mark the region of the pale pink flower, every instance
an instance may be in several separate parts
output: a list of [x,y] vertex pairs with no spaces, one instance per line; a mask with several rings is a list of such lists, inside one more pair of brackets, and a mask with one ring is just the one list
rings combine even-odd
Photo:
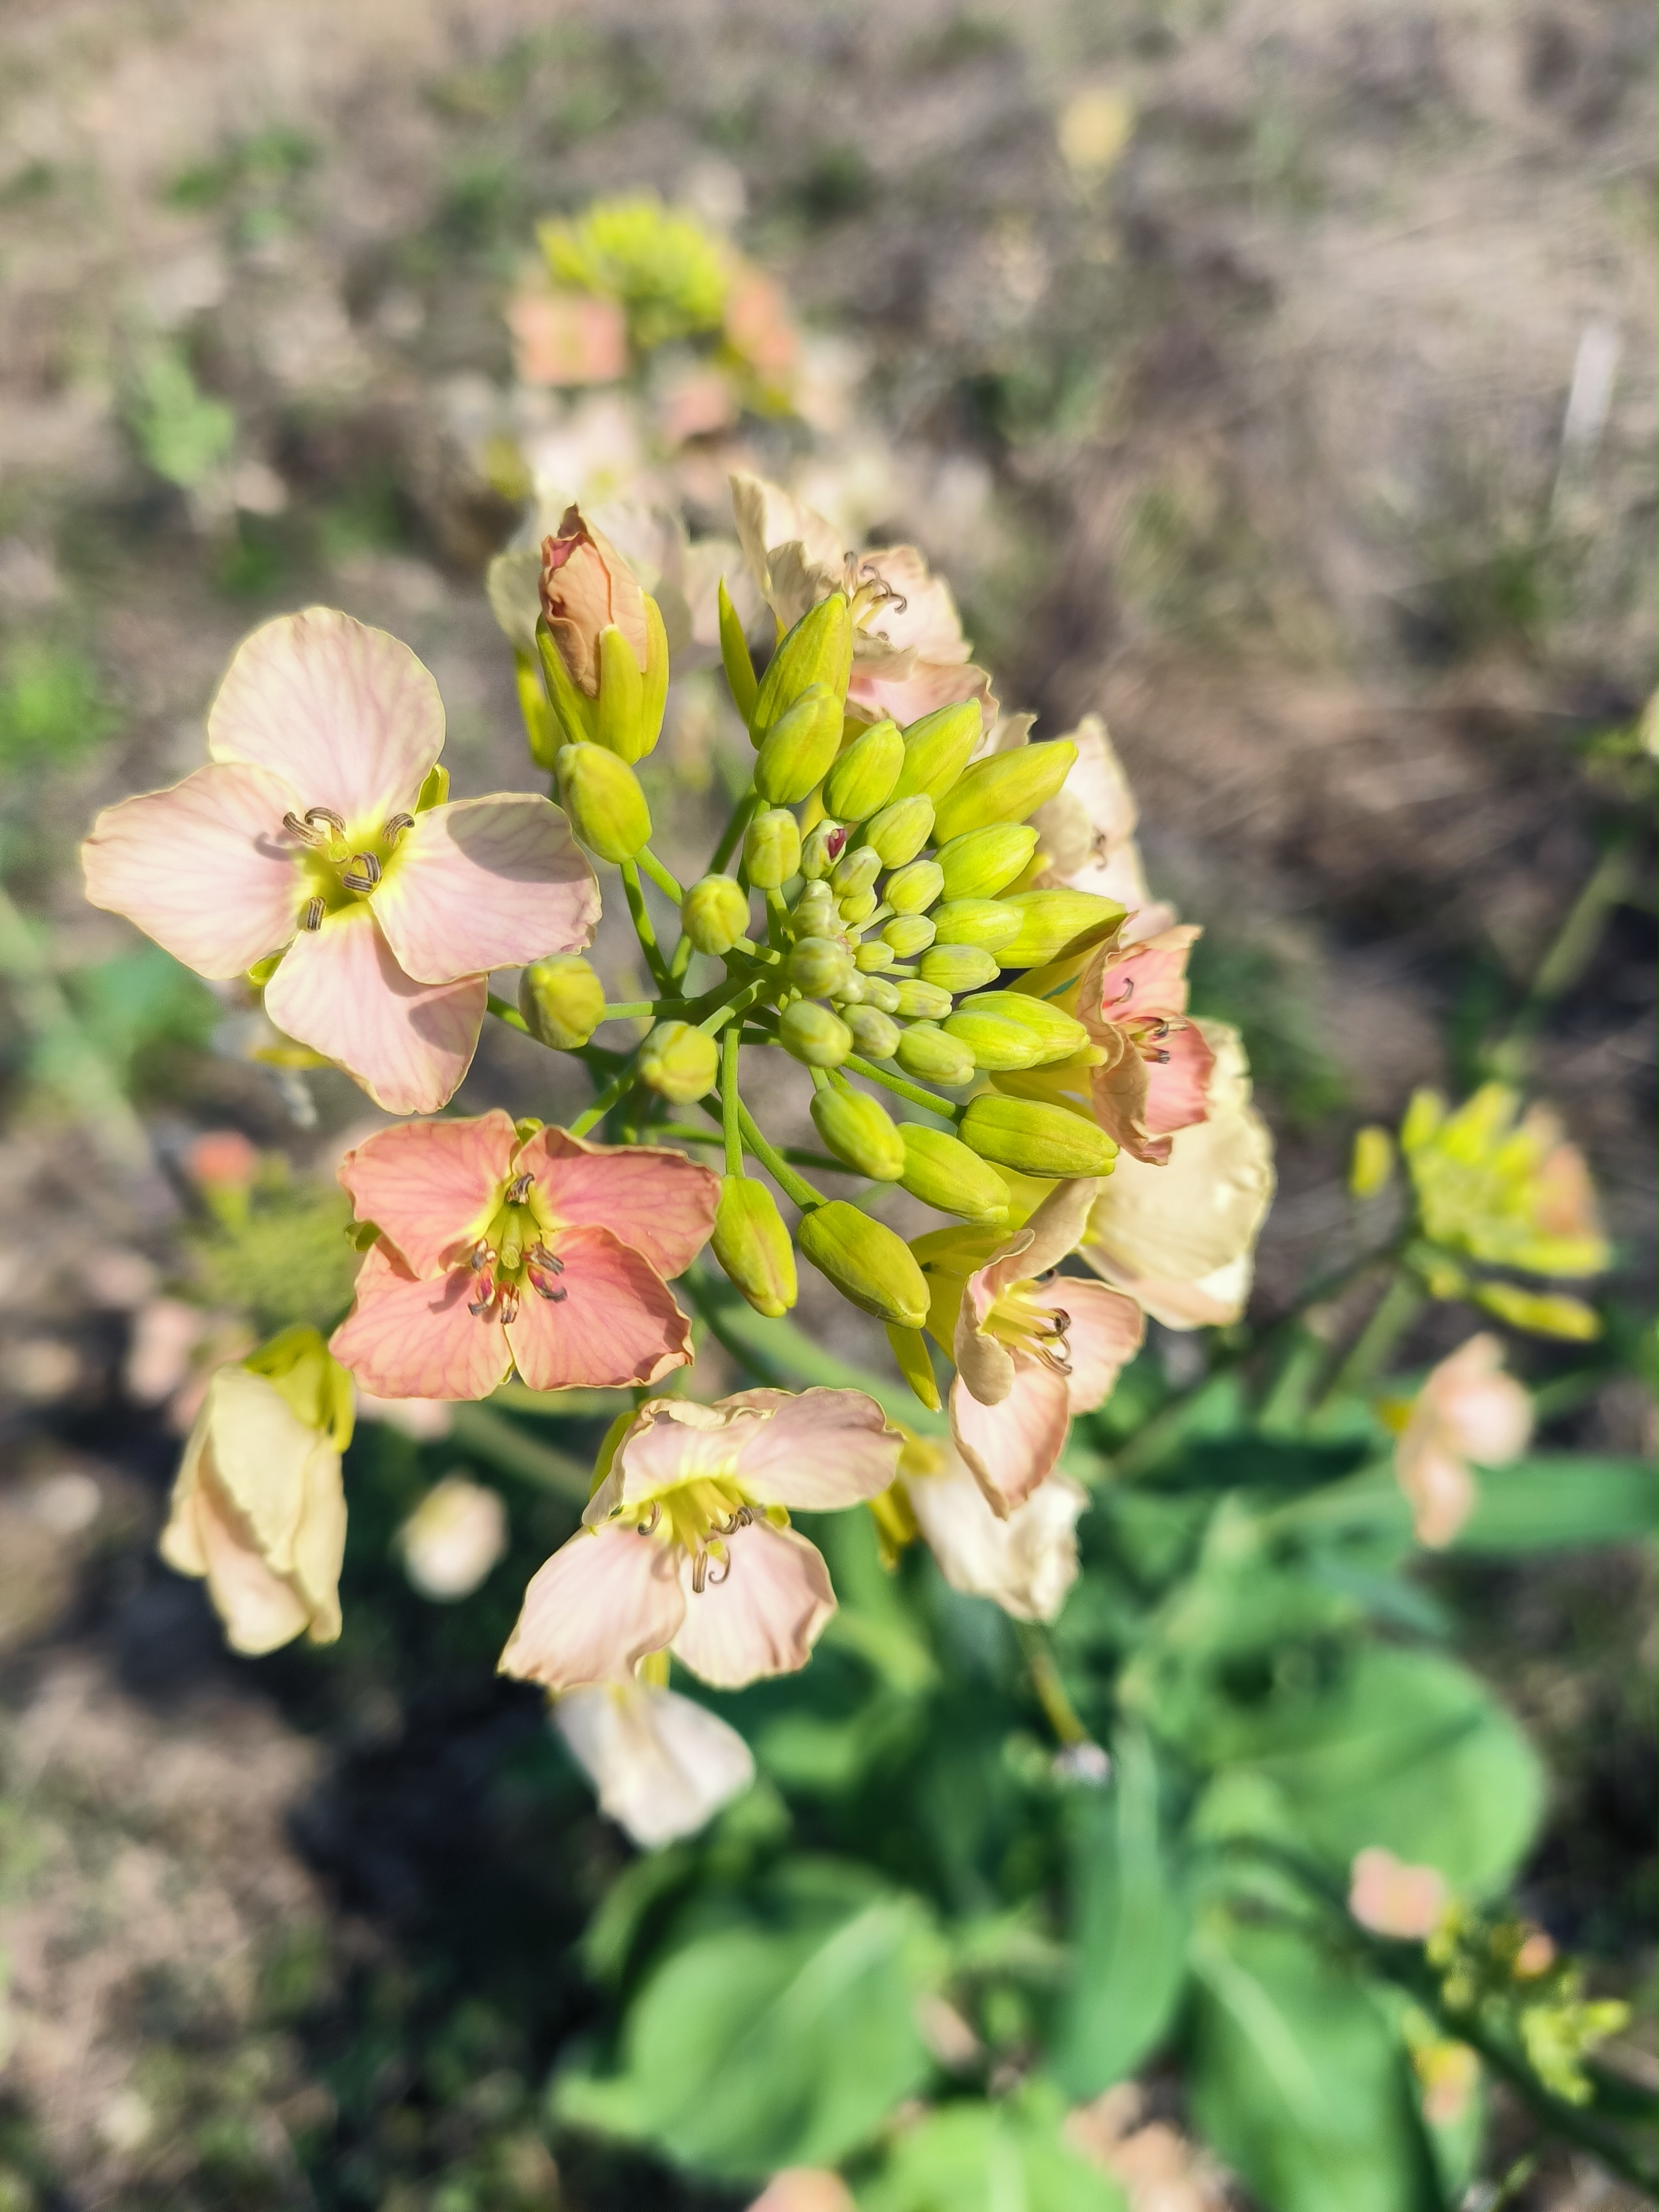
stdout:
[[1176,909],[1152,898],[1135,836],[1139,811],[1131,787],[1101,717],[1091,713],[1069,734],[1079,755],[1060,793],[1029,817],[1039,833],[1042,869],[1034,880],[1037,887],[1065,887],[1112,899],[1128,909],[1119,943],[1128,944],[1154,936],[1175,925]]
[[972,1471],[948,1439],[915,1439],[905,1449],[900,1480],[905,1500],[945,1580],[960,1591],[989,1598],[1013,1618],[1044,1621],[1055,1620],[1079,1571],[1074,1525],[1089,1504],[1087,1492],[1073,1478],[1056,1468],[1020,1506],[1001,1518],[993,1510]]
[[715,1175],[671,1150],[597,1146],[557,1128],[539,1127],[523,1139],[511,1117],[499,1109],[481,1117],[398,1125],[373,1136],[343,1158],[337,1172],[360,1219],[380,1229],[358,1277],[355,1306],[331,1340],[334,1355],[377,1397],[464,1400],[487,1396],[514,1369],[537,1390],[646,1384],[691,1358],[690,1325],[665,1285],[687,1267],[710,1234],[720,1185]]
[[203,1133],[191,1141],[183,1158],[184,1170],[191,1182],[203,1188],[231,1190],[246,1189],[258,1174],[261,1155],[246,1137],[235,1130],[216,1130]]
[[1168,1162],[1173,1133],[1203,1121],[1214,1055],[1200,1026],[1185,1017],[1189,995],[1186,971],[1191,945],[1201,933],[1196,926],[1178,925],[1130,945],[1111,940],[1093,952],[1079,982],[1076,1011],[1094,1043],[1110,1055],[1089,1075],[1091,1098],[1097,1122],[1131,1156],[1157,1165]]
[[514,369],[520,381],[527,385],[567,386],[617,381],[627,375],[629,365],[626,315],[620,303],[569,290],[522,292],[509,300],[505,316],[514,343]]
[[1064,1445],[1071,1417],[1101,1406],[1143,1339],[1144,1318],[1134,1301],[1101,1285],[1052,1272],[1075,1249],[1100,1184],[1097,1179],[1079,1178],[1058,1184],[1021,1229],[985,1250],[983,1232],[946,1231],[918,1239],[915,1248],[935,1294],[929,1325],[938,1333],[955,1306],[948,1343],[957,1368],[948,1407],[954,1441],[996,1515],[1005,1517],[1028,1499],[1054,1469]]
[[781,2171],[772,2178],[760,2197],[747,2208],[747,2212],[856,2212],[854,2199],[846,2183],[835,2172],[823,2168],[793,2167]]
[[506,1553],[509,1538],[506,1510],[498,1492],[453,1473],[434,1485],[398,1533],[397,1542],[410,1583],[423,1595],[439,1603],[464,1600],[479,1586]]
[[129,917],[186,966],[210,978],[229,979],[281,956],[265,986],[265,1010],[280,1031],[344,1067],[387,1111],[433,1112],[451,1097],[472,1060],[485,1009],[488,970],[587,946],[599,911],[597,884],[560,811],[541,796],[515,793],[422,807],[444,739],[444,713],[433,678],[406,646],[335,611],[317,608],[266,623],[240,647],[207,718],[210,763],[170,789],[125,800],[101,812],[82,852],[88,900]]
[[797,1396],[773,1389],[751,1389],[707,1407],[676,1399],[647,1400],[617,1445],[607,1473],[584,1513],[585,1527],[547,1561],[528,1585],[520,1617],[500,1662],[501,1671],[564,1692],[587,1683],[629,1680],[641,1659],[666,1648],[711,1686],[727,1689],[803,1667],[836,1602],[818,1550],[787,1524],[788,1509],[817,1511],[847,1507],[879,1494],[892,1480],[904,1438],[872,1400],[855,1391],[812,1389]]
[[1534,1419],[1531,1398],[1522,1385],[1504,1371],[1504,1346],[1496,1336],[1484,1333],[1473,1337],[1432,1370],[1414,1401],[1395,1448],[1396,1476],[1412,1507],[1415,1534],[1424,1546],[1438,1549],[1450,1542],[1474,1510],[1479,1493],[1474,1466],[1500,1467],[1518,1455],[1530,1438]]
[[1402,1940],[1423,1940],[1435,1930],[1449,1901],[1449,1888],[1443,1874],[1431,1866],[1403,1862],[1381,1845],[1361,1849],[1352,1862],[1348,1905],[1353,1919],[1375,1934]]
[[554,1701],[553,1718],[560,1735],[595,1784],[601,1810],[623,1826],[635,1844],[650,1850],[697,1831],[726,1803],[750,1786],[755,1772],[753,1758],[742,1735],[704,1706],[657,1684],[637,1680],[604,1683],[569,1691]]

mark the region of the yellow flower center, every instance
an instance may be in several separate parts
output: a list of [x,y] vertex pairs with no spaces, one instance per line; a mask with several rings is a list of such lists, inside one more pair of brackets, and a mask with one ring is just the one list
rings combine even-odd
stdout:
[[[780,1510],[758,1507],[748,1501],[731,1474],[702,1474],[624,1507],[617,1517],[623,1525],[636,1527],[644,1534],[685,1552],[692,1559],[692,1587],[695,1594],[723,1583],[730,1573],[731,1557],[726,1540],[741,1528],[763,1520],[778,1526],[787,1525],[787,1516]],[[720,1571],[711,1573],[711,1559]]]
[[283,828],[299,842],[301,880],[301,927],[307,932],[319,930],[325,917],[370,896],[386,876],[399,842],[415,819],[409,812],[399,812],[361,834],[352,835],[342,817],[329,808],[311,808],[302,817],[290,812],[283,817]]
[[465,1263],[477,1280],[477,1290],[469,1309],[477,1317],[507,1323],[514,1320],[525,1286],[551,1304],[562,1304],[568,1293],[557,1281],[564,1265],[549,1243],[555,1226],[551,1208],[536,1188],[534,1176],[525,1171],[498,1188],[494,1212]]
[[1064,1376],[1071,1372],[1068,1338],[1069,1315],[1053,1302],[1048,1279],[1024,1279],[998,1296],[981,1327],[1011,1352],[1033,1358]]

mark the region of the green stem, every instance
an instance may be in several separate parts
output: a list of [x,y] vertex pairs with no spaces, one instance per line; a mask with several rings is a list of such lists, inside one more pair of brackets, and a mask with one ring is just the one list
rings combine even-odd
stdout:
[[637,857],[636,865],[642,869],[672,902],[678,910],[684,902],[684,890],[672,873],[651,850],[648,845],[641,848]]
[[629,1060],[599,1093],[589,1108],[570,1125],[570,1134],[576,1136],[585,1135],[599,1123],[631,1086],[634,1080],[634,1064],[631,1056]]
[[1524,1073],[1532,1044],[1555,1003],[1578,981],[1594,956],[1610,913],[1623,901],[1632,888],[1632,869],[1628,840],[1621,836],[1603,853],[1541,959],[1529,989],[1503,1038],[1490,1050],[1489,1060],[1498,1074],[1514,1077]]
[[738,1121],[744,1144],[795,1205],[805,1211],[825,1203],[823,1195],[794,1172],[781,1153],[762,1133],[747,1109],[738,1100],[737,1109]]
[[644,897],[637,862],[630,860],[619,865],[629,910],[640,943],[653,976],[659,989],[665,988],[670,980],[668,968],[663,957]]
[[952,1123],[959,1122],[966,1109],[925,1088],[891,1073],[859,1056],[849,1054],[841,1065],[846,1069],[877,1083],[927,1110]]
[[487,1012],[496,1019],[524,1034],[532,1035],[528,1024],[518,1009],[508,1001],[491,991],[487,995]]
[[498,1468],[568,1499],[579,1506],[586,1504],[592,1487],[589,1474],[578,1462],[522,1432],[509,1419],[482,1404],[460,1403],[452,1409],[452,1434],[462,1449],[475,1452]]
[[601,1017],[602,1023],[625,1018],[655,1018],[663,1013],[678,1013],[684,1002],[665,999],[659,1000],[646,1000],[606,1004]]
[[1360,1395],[1376,1376],[1427,1301],[1413,1276],[1399,1264],[1375,1310],[1318,1401],[1316,1412],[1328,1411],[1342,1395]]
[[1068,1747],[1092,1741],[1089,1730],[1079,1716],[1064,1686],[1046,1632],[1036,1623],[1019,1622],[1017,1628],[1031,1683],[1054,1733],[1063,1747]]
[[744,793],[735,804],[710,862],[710,872],[721,872],[741,841],[750,819],[758,803],[758,794],[751,788]]
[[741,1024],[727,1027],[721,1040],[720,1107],[726,1172],[728,1176],[743,1176],[743,1152],[738,1087],[738,1064],[741,1047]]
[[732,996],[720,1003],[700,1022],[699,1026],[710,1034],[715,1034],[732,1020],[744,1015],[768,988],[767,979],[762,977],[743,986]]

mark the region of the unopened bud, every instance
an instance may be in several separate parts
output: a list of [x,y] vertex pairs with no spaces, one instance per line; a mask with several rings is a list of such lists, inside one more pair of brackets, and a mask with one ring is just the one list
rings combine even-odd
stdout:
[[1008,1188],[996,1170],[957,1138],[943,1132],[908,1121],[900,1129],[906,1156],[904,1170],[898,1179],[905,1191],[930,1206],[976,1221],[996,1224],[1007,1219],[1010,1200]]
[[646,1040],[637,1062],[639,1077],[647,1086],[674,1103],[687,1103],[701,1098],[714,1088],[719,1075],[720,1048],[714,1037],[684,1021],[660,1022]]
[[854,965],[860,972],[866,975],[880,973],[894,965],[895,956],[890,946],[878,938],[859,945],[854,954]]
[[711,1243],[716,1260],[752,1308],[768,1317],[777,1318],[796,1304],[798,1280],[792,1240],[769,1188],[759,1182],[742,1176],[723,1176]]
[[881,854],[884,866],[895,869],[913,860],[933,836],[934,802],[924,793],[890,802],[866,826],[865,836]]
[[951,840],[939,851],[938,860],[945,878],[944,897],[948,901],[993,898],[1024,872],[1037,843],[1037,832],[1027,824],[1002,823],[969,832]]
[[881,941],[890,947],[896,959],[908,959],[923,951],[934,942],[937,925],[927,915],[900,914],[887,922],[881,932]]
[[856,738],[838,757],[824,781],[824,803],[829,814],[848,823],[861,822],[884,806],[890,795],[904,757],[904,744],[897,726],[890,718],[874,724]]
[[810,689],[823,687],[835,702],[835,739],[829,757],[798,796],[804,797],[830,766],[839,747],[844,698],[851,670],[852,627],[847,597],[838,592],[812,606],[782,638],[759,686],[750,724],[751,734],[757,744]]
[[949,991],[919,978],[903,980],[897,985],[899,1013],[910,1019],[939,1020],[951,1012],[954,995]]
[[1040,1057],[1032,1065],[1047,1066],[1088,1050],[1091,1042],[1085,1025],[1054,1003],[1018,991],[983,992],[957,1007],[957,1015],[987,1014],[1012,1020],[1031,1033],[1040,1047]]
[[852,896],[871,886],[882,870],[881,854],[868,843],[862,842],[846,851],[836,863],[830,878],[832,886],[839,899]]
[[933,906],[943,890],[943,874],[937,863],[930,860],[915,860],[893,875],[885,886],[886,899],[896,915],[904,916],[919,915]]
[[803,841],[800,865],[801,872],[810,883],[827,877],[846,848],[849,835],[847,825],[836,820],[826,819],[815,825]]
[[837,911],[842,923],[850,928],[860,926],[872,916],[879,902],[874,888],[866,888],[842,896],[839,901]]
[[828,1149],[854,1170],[875,1180],[898,1181],[905,1164],[905,1149],[898,1130],[879,1102],[867,1094],[831,1085],[816,1090],[810,1105],[813,1121]]
[[854,968],[835,988],[830,994],[839,1005],[849,1006],[863,1003],[871,980]]
[[930,1308],[927,1283],[910,1249],[896,1233],[843,1200],[832,1200],[805,1213],[798,1226],[797,1240],[803,1253],[852,1304],[884,1322],[910,1328],[921,1328]]
[[785,962],[785,978],[790,985],[811,998],[825,996],[844,983],[853,972],[851,957],[845,945],[836,939],[805,937],[797,943]]
[[1111,1171],[1118,1147],[1095,1122],[1063,1107],[988,1092],[970,1100],[959,1127],[961,1137],[981,1158],[1033,1176],[1051,1179],[1105,1176]]
[[531,1033],[544,1044],[561,1050],[575,1050],[586,1043],[604,1017],[605,991],[599,977],[587,961],[577,954],[549,957],[526,967],[521,974],[518,995],[519,1009]]
[[873,975],[864,976],[864,1003],[890,1016],[896,1014],[899,1010],[899,985],[884,976]]
[[834,933],[836,925],[836,911],[834,896],[826,882],[810,882],[804,885],[793,910],[791,919],[793,933],[797,939],[809,936],[828,936]]
[[935,984],[953,994],[975,990],[995,979],[1000,969],[995,956],[979,946],[966,945],[938,945],[922,955],[918,969],[922,981]]
[[751,884],[761,890],[777,889],[798,871],[801,848],[799,828],[794,815],[786,808],[777,807],[758,812],[748,825],[744,842],[744,864]]
[[931,1022],[917,1022],[902,1031],[895,1056],[900,1067],[920,1081],[955,1088],[969,1082],[975,1072],[972,1051]]
[[633,769],[617,755],[596,743],[583,742],[562,747],[556,757],[555,770],[562,804],[578,838],[601,859],[617,864],[634,859],[650,839],[653,826],[646,798]]
[[933,913],[937,943],[977,945],[999,953],[1018,935],[1023,926],[1021,915],[1005,902],[983,899],[966,899],[942,903]]
[[1109,936],[1122,920],[1123,909],[1116,901],[1063,888],[1011,892],[1000,903],[1019,915],[1018,933],[997,946],[1004,968],[1024,969],[1046,965],[1067,952],[1075,951]]
[[938,809],[937,832],[941,842],[991,824],[1019,822],[1059,791],[1077,757],[1077,746],[1069,739],[1059,739],[994,755],[968,766]]
[[1042,1041],[1032,1030],[994,1012],[971,1012],[976,1002],[969,1000],[965,1009],[957,1009],[943,1024],[945,1032],[971,1050],[976,1067],[984,1073],[1022,1070],[1035,1066],[1042,1054]]
[[779,1039],[789,1054],[807,1066],[829,1068],[839,1066],[854,1048],[851,1029],[830,1009],[810,1000],[798,1000],[785,1006],[779,1018]]
[[722,575],[718,586],[718,613],[721,657],[732,700],[745,724],[751,720],[757,694],[757,682],[743,627]]
[[866,1059],[882,1061],[894,1056],[902,1033],[891,1017],[870,1003],[846,1007],[843,1017],[853,1036],[856,1051]]
[[938,800],[955,785],[970,759],[982,733],[982,718],[977,702],[969,701],[937,709],[909,726],[904,732],[904,760],[891,796],[901,798],[924,793]]
[[836,757],[842,724],[841,701],[825,685],[813,685],[773,724],[761,746],[754,772],[756,789],[769,805],[793,805],[806,798],[821,780]]
[[688,889],[682,907],[682,924],[693,945],[700,951],[717,957],[729,952],[738,939],[747,935],[750,916],[749,896],[737,879],[723,874],[710,874]]
[[1377,1125],[1366,1125],[1355,1133],[1348,1179],[1350,1194],[1361,1200],[1375,1197],[1388,1187],[1394,1173],[1395,1147],[1391,1133]]

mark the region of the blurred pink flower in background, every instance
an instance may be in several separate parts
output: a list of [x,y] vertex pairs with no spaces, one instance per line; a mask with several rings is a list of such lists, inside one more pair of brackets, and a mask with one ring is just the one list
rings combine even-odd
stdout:
[[1437,1926],[1449,1900],[1450,1892],[1444,1876],[1434,1867],[1405,1863],[1380,1845],[1360,1850],[1352,1862],[1348,1908],[1354,1919],[1373,1933],[1404,1940],[1423,1940]]
[[629,363],[626,316],[620,303],[573,290],[520,292],[509,301],[505,314],[514,340],[515,374],[526,385],[568,386],[617,381],[627,375]]
[[396,1540],[410,1583],[423,1595],[437,1602],[453,1602],[466,1597],[481,1584],[506,1553],[508,1541],[507,1516],[499,1492],[456,1473],[445,1477],[431,1488],[398,1531]]
[[1472,1338],[1431,1371],[1409,1410],[1395,1448],[1395,1474],[1412,1507],[1414,1531],[1420,1544],[1437,1549],[1449,1543],[1469,1517],[1480,1498],[1474,1466],[1499,1467],[1518,1456],[1531,1437],[1534,1418],[1531,1397],[1523,1386],[1504,1370],[1504,1347],[1496,1336],[1485,1332]]

